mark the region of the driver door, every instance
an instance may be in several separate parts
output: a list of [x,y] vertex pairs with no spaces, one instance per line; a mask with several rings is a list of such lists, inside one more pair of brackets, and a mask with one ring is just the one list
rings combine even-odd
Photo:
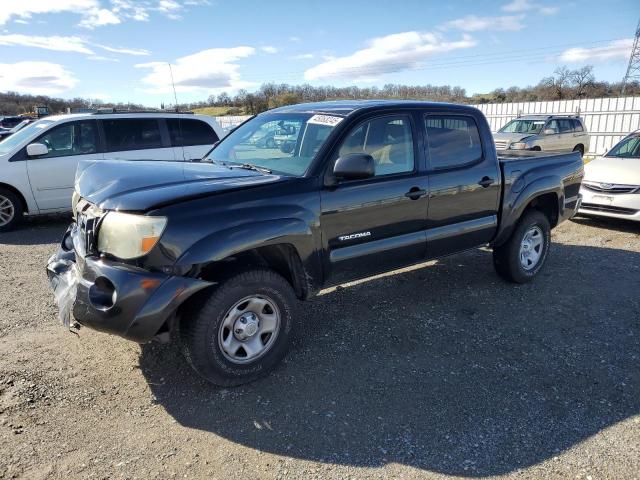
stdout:
[[98,128],[96,120],[87,120],[63,123],[49,130],[36,139],[33,143],[42,143],[48,147],[48,154],[37,157],[27,157],[27,169],[32,190],[40,212],[50,212],[70,210],[77,166],[80,160],[98,160],[103,158],[104,154],[100,153]]

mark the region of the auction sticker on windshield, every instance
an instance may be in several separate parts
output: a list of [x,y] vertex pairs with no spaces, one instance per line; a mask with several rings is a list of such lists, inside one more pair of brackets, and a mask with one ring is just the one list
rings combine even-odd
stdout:
[[307,122],[309,124],[313,124],[330,126],[334,127],[344,119],[342,117],[336,116],[316,114],[311,117]]

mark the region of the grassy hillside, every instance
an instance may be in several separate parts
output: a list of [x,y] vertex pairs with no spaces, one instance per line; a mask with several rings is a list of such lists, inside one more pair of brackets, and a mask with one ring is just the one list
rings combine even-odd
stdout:
[[[195,113],[212,116],[235,115],[241,115],[244,113],[237,113],[238,107],[204,107],[202,108],[196,108],[191,110]],[[234,112],[230,112],[231,109]]]

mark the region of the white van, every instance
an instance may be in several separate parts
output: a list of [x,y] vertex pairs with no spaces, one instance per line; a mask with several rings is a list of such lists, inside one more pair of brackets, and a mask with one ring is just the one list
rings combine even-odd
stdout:
[[201,159],[225,133],[213,117],[184,113],[104,112],[51,116],[36,121],[0,142],[0,232],[11,230],[22,218],[23,214],[44,214],[70,210],[76,169],[79,161],[106,159],[177,161],[191,161]]

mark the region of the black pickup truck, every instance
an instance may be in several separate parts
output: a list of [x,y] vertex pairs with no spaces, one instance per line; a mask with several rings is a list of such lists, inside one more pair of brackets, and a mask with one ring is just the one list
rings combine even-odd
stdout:
[[[188,361],[199,374],[215,384],[231,386],[250,381],[275,367],[285,354],[294,325],[297,303],[326,287],[481,246],[492,246],[495,269],[501,277],[519,284],[533,279],[543,266],[550,244],[550,230],[577,212],[583,167],[579,153],[553,155],[528,152],[498,157],[486,119],[477,109],[459,105],[406,101],[367,101],[303,104],[275,109],[249,119],[220,142],[200,163],[101,161],[80,165],[73,202],[74,219],[47,269],[64,323],[71,321],[142,343],[154,339],[179,339]],[[276,129],[295,132],[287,142],[276,145],[260,140]]]

